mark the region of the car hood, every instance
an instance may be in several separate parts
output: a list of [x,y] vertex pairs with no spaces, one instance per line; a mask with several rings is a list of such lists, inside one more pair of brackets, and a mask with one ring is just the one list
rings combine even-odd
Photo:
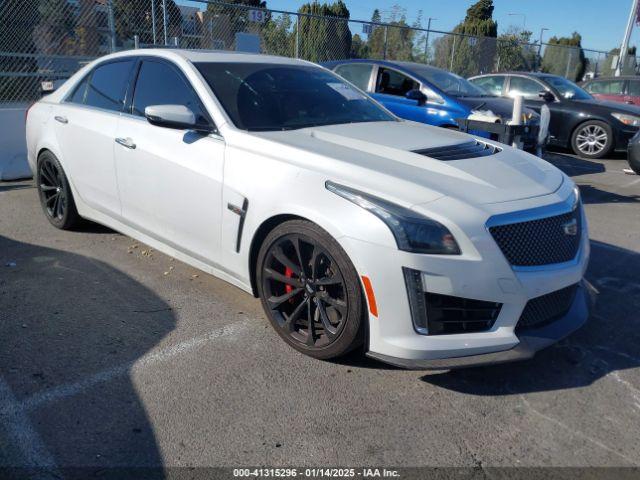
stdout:
[[278,143],[277,147],[255,143],[250,148],[262,151],[276,151],[279,159],[301,163],[307,168],[323,172],[327,180],[347,182],[351,185],[402,203],[413,205],[432,201],[443,196],[450,196],[476,205],[511,201],[551,194],[559,188],[565,176],[550,164],[532,155],[498,143],[502,150],[494,155],[456,160],[438,160],[415,151],[426,149],[452,146],[475,140],[471,136],[459,132],[407,121],[335,125],[288,131],[253,133],[256,137]]
[[588,106],[591,110],[604,111],[609,113],[614,112],[624,113],[633,115],[640,116],[640,107],[632,105],[616,102],[593,99],[594,100],[573,100],[576,104]]

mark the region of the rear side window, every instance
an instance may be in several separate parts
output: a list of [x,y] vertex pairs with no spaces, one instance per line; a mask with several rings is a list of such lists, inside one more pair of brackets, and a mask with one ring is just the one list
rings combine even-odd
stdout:
[[137,79],[133,100],[133,115],[144,116],[146,107],[156,105],[182,105],[188,107],[194,114],[198,123],[211,124],[208,116],[197,95],[193,89],[174,68],[162,62],[150,61],[143,61]]
[[480,87],[484,90],[493,95],[500,96],[502,95],[505,76],[491,76],[489,77],[483,77],[471,80],[473,81],[471,82]]
[[85,98],[84,104],[98,108],[115,111],[121,111],[124,105],[125,96],[131,71],[134,61],[129,59],[128,61],[114,62],[99,66],[94,70],[91,76]]
[[338,66],[335,70],[336,73],[362,90],[367,91],[371,74],[373,67],[372,65],[362,64],[346,64]]
[[544,87],[535,81],[524,77],[513,76],[510,80],[510,88],[509,95],[513,97],[518,95],[523,97],[526,99],[539,99],[539,93],[545,89]]

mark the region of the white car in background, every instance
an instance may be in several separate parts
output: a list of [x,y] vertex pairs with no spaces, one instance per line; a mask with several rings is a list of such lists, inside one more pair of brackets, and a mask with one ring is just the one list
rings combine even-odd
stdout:
[[587,227],[577,187],[568,177],[547,162],[513,148],[457,132],[398,119],[358,89],[327,70],[304,61],[259,55],[162,49],[124,52],[103,57],[86,66],[55,92],[30,107],[27,122],[28,156],[46,216],[56,228],[71,228],[83,217],[110,227],[259,296],[274,328],[289,345],[310,356],[325,359],[338,357],[363,344],[369,356],[407,368],[449,368],[527,358],[581,326],[588,317],[588,294],[583,279],[589,256]]

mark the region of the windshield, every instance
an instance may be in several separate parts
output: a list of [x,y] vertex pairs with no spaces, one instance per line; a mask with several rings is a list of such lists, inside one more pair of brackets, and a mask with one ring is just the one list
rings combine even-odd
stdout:
[[562,77],[548,76],[550,77],[543,77],[543,80],[556,89],[565,99],[580,100],[586,100],[594,98],[587,92],[574,83]]
[[491,97],[495,96],[473,84],[464,78],[452,73],[431,68],[423,68],[417,66],[412,68],[416,73],[424,78],[445,93],[457,97]]
[[239,128],[251,131],[265,131],[286,130],[325,125],[385,121],[396,121],[396,119],[367,96],[334,74],[318,67],[299,65],[292,65],[231,62],[227,63],[195,63],[196,68],[200,71],[233,122]]

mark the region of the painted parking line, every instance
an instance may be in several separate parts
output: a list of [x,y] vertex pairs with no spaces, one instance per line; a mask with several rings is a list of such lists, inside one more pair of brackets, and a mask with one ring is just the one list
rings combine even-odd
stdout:
[[44,469],[31,478],[61,478],[54,458],[41,439],[32,424],[26,412],[20,408],[20,404],[7,383],[0,378],[0,406],[3,410],[0,414],[2,429],[6,430],[7,439],[20,457],[12,459],[20,467]]
[[251,321],[246,319],[212,331],[206,334],[168,347],[149,354],[137,360],[116,366],[102,371],[74,383],[54,387],[35,394],[22,401],[15,401],[8,398],[6,402],[0,392],[0,417],[24,414],[47,404],[82,393],[99,384],[107,382],[121,376],[126,375],[133,371],[139,371],[151,365],[169,360],[175,357],[203,346],[217,339],[235,336],[248,327]]

